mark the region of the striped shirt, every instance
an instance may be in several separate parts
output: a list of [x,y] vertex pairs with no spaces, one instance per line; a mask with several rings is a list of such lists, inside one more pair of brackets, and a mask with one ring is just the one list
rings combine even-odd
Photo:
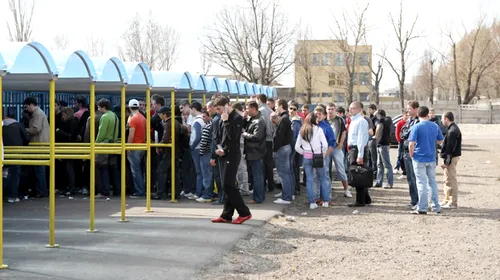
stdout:
[[210,122],[206,123],[202,131],[202,134],[200,144],[200,155],[211,153],[212,137],[212,121],[208,121]]

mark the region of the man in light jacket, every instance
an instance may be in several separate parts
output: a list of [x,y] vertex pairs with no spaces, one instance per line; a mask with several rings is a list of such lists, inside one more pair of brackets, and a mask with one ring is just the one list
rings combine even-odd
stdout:
[[273,124],[272,124],[270,116],[273,111],[269,107],[266,103],[267,103],[267,96],[264,94],[257,94],[257,101],[259,108],[258,110],[264,120],[266,127],[266,135],[265,139],[266,153],[263,161],[264,179],[265,184],[267,180],[267,189],[271,192],[275,189],[275,185],[273,175],[274,164],[273,157],[273,138],[275,129]]
[[[37,99],[34,97],[29,97],[24,100],[23,104],[25,108],[28,112],[32,114],[29,122],[29,126],[26,131],[30,137],[31,142],[38,143],[50,143],[50,129],[47,117],[45,113],[38,107]],[[34,170],[37,181],[37,194],[36,198],[43,198],[48,196],[45,166],[34,166]]]

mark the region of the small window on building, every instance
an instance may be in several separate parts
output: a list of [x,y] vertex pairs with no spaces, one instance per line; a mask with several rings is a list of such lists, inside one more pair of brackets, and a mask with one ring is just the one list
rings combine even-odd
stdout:
[[334,65],[337,66],[343,66],[345,65],[344,54],[340,53],[336,53],[334,56]]
[[360,78],[359,79],[360,83],[358,84],[365,86],[370,85],[371,81],[371,77],[370,73],[366,72],[361,72],[363,73],[359,73]]
[[313,53],[315,54],[311,54],[310,61],[310,65],[313,66],[319,66],[320,64],[320,54],[318,53]]
[[332,61],[333,55],[332,53],[325,53],[324,55],[323,53],[322,60],[322,66],[330,66],[332,65]]
[[359,56],[359,65],[362,66],[368,66],[369,64],[369,57],[368,53],[360,53]]

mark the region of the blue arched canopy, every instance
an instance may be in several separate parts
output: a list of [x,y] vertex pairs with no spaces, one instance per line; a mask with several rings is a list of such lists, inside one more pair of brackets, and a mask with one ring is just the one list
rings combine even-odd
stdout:
[[156,91],[164,91],[171,92],[169,91],[183,92],[187,93],[193,91],[193,80],[191,74],[188,72],[167,72],[153,71],[152,74],[154,82],[153,89]]
[[209,86],[207,88],[208,92],[213,93],[221,93],[221,89],[218,78],[216,77],[206,77],[207,81]]
[[219,91],[224,94],[230,93],[230,90],[229,79],[219,78],[217,78],[219,86]]
[[194,84],[194,92],[205,93],[208,91],[207,84],[207,79],[206,79],[204,74],[200,74]]
[[239,81],[233,80],[229,80],[230,92],[231,95],[235,95],[239,96],[244,95],[241,93]]

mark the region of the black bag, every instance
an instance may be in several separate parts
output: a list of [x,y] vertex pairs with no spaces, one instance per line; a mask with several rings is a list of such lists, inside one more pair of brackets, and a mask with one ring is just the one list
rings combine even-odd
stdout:
[[[313,149],[310,143],[311,150],[313,154],[312,163],[312,167],[315,168],[323,168],[324,166],[324,158],[322,153],[318,154],[314,153]],[[321,149],[322,151],[322,148]]]
[[355,164],[349,166],[348,178],[348,184],[353,187],[364,188],[371,188],[373,185],[373,172],[372,168],[356,165]]

